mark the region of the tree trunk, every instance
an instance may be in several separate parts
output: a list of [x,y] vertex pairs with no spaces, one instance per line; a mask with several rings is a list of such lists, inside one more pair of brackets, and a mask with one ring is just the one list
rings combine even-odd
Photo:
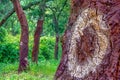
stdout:
[[58,60],[58,56],[59,44],[59,35],[60,34],[56,33],[56,38],[55,45],[55,49],[54,56],[56,60]]
[[44,20],[38,20],[37,25],[34,36],[34,44],[32,54],[32,61],[37,63],[38,59],[39,45],[40,35],[42,31],[43,21]]
[[28,53],[28,40],[29,38],[28,33],[29,35],[28,30],[28,25],[25,15],[21,6],[19,0],[12,0],[15,10],[17,14],[18,18],[20,22],[21,28],[21,32],[20,45],[20,60],[18,72],[20,72],[27,69],[28,65],[28,59],[27,61]]
[[55,80],[120,80],[120,14],[120,0],[73,0],[71,2],[71,14],[69,20],[68,26],[66,31],[63,37],[62,43],[62,49],[63,49],[61,61],[59,66],[56,72],[55,76]]
[[38,19],[36,30],[34,36],[34,44],[32,54],[32,61],[37,63],[38,61],[39,45],[40,35],[42,32],[43,23],[45,16],[45,12],[46,0],[42,0],[42,1],[39,5],[39,11],[40,9],[39,16],[39,21]]
[[53,12],[53,22],[55,30],[56,36],[55,46],[54,51],[54,57],[57,61],[58,60],[58,56],[59,44],[59,29],[58,20],[55,14],[57,12]]

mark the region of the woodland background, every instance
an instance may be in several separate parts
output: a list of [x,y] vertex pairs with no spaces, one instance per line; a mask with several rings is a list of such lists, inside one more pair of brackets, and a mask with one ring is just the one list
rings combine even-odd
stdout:
[[[20,3],[23,8],[25,14],[28,22],[29,30],[29,51],[28,58],[29,66],[28,70],[18,75],[17,73],[19,62],[19,47],[21,30],[19,21],[15,12],[11,15],[10,16],[10,12],[12,12],[13,8],[12,2],[9,0],[0,0],[0,75],[0,80],[41,80],[52,80],[54,76],[55,72],[60,60],[61,52],[62,54],[61,42],[62,42],[61,38],[66,28],[67,23],[70,12],[70,4],[69,0],[46,0],[45,15],[45,17],[42,32],[40,38],[38,59],[38,63],[37,64],[32,62],[31,58],[32,54],[32,50],[34,42],[33,43],[34,33],[37,23],[37,19],[38,20],[41,13],[39,9],[40,7],[40,2],[41,4],[42,0],[20,0]],[[54,56],[55,50],[56,36],[59,35],[59,41],[58,55],[58,59]],[[54,21],[55,20],[55,18],[58,24],[57,27]],[[2,21],[3,19],[3,22],[1,22]]]

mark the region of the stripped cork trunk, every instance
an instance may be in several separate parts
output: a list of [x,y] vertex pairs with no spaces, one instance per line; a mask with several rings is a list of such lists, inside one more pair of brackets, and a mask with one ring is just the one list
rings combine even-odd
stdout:
[[67,28],[63,36],[62,45],[63,52],[62,53],[62,57],[54,78],[56,80],[120,80],[120,0],[72,0],[71,3],[71,12]]
[[16,13],[21,26],[21,32],[20,43],[20,47],[19,56],[20,54],[19,58],[20,56],[19,61],[19,66],[18,71],[19,73],[26,70],[28,66],[28,58],[27,60],[28,54],[28,43],[29,35],[28,28],[29,30],[27,20],[22,8],[20,4],[19,0],[11,0],[12,2]]

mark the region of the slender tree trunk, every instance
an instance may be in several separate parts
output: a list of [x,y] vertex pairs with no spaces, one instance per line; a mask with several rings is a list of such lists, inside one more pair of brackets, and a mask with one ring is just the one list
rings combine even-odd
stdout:
[[37,63],[38,61],[39,45],[40,37],[40,36],[42,32],[43,23],[45,15],[45,12],[46,0],[41,0],[43,1],[39,4],[39,8],[40,12],[39,11],[40,15],[39,13],[39,19],[37,23],[37,25],[34,36],[34,44],[32,54],[32,61]]
[[15,10],[17,14],[18,18],[20,22],[21,28],[21,32],[20,45],[20,60],[18,72],[20,72],[27,69],[28,65],[28,59],[27,61],[28,53],[28,41],[29,37],[28,33],[29,35],[28,30],[28,24],[26,18],[26,17],[20,4],[19,0],[12,0]]
[[66,7],[67,0],[65,0],[62,7],[59,12],[57,16],[54,14],[57,12],[53,11],[53,19],[54,17],[53,21],[55,28],[56,37],[55,46],[54,56],[56,60],[58,60],[59,48],[60,35],[59,32],[59,25],[58,21],[61,14],[64,9],[65,5]]
[[59,44],[59,29],[58,20],[55,14],[55,11],[53,14],[53,22],[55,30],[56,36],[55,46],[54,51],[54,56],[56,60],[58,60],[58,56]]
[[59,44],[59,35],[60,34],[56,33],[56,38],[55,45],[55,49],[54,56],[56,60],[58,60],[58,56]]
[[38,59],[39,45],[40,35],[42,32],[43,20],[38,20],[37,25],[34,36],[34,44],[32,54],[32,61],[37,63]]
[[71,13],[67,29],[63,37],[62,43],[63,41],[62,48],[63,49],[62,58],[60,64],[56,72],[55,76],[55,80],[120,80],[120,14],[120,0],[73,0],[71,2]]

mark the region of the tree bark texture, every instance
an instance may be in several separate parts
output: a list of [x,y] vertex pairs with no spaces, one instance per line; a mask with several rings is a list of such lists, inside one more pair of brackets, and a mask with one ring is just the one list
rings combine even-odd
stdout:
[[62,56],[61,60],[55,75],[55,80],[120,80],[120,0],[71,0],[71,12],[68,25],[67,30],[66,30],[62,40],[62,50],[63,48]]
[[38,59],[39,47],[40,34],[42,33],[43,20],[38,20],[37,25],[34,36],[34,44],[32,54],[32,61],[37,63]]
[[28,41],[29,37],[28,33],[29,35],[28,30],[28,24],[26,18],[26,17],[20,4],[19,0],[12,0],[14,7],[15,10],[17,14],[18,18],[20,22],[21,28],[21,32],[20,45],[20,60],[18,72],[20,72],[26,70],[28,66],[28,59],[27,61],[28,53]]

